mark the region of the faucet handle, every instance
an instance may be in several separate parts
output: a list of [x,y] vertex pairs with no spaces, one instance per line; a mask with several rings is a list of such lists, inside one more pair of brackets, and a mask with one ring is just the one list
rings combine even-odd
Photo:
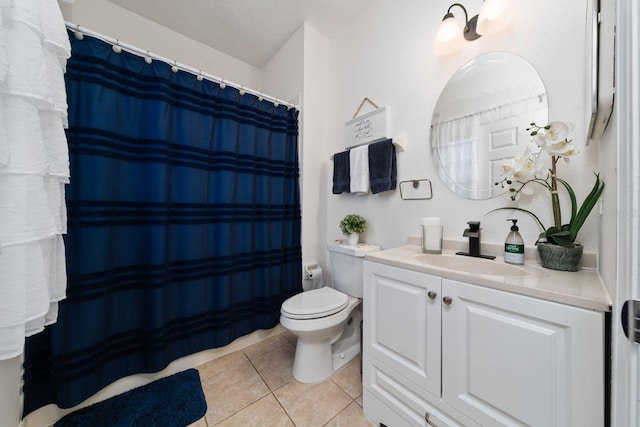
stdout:
[[470,231],[479,231],[480,229],[480,221],[468,221],[467,224],[469,225]]

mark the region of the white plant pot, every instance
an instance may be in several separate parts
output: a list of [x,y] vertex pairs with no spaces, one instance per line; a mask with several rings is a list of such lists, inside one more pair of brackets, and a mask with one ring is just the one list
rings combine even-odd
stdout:
[[357,245],[359,240],[359,234],[357,233],[350,233],[347,237],[347,244],[353,246]]

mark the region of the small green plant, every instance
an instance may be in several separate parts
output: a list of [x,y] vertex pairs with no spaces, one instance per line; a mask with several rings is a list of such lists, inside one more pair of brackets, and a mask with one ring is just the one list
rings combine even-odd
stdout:
[[353,233],[363,234],[366,230],[366,220],[362,216],[355,214],[349,214],[344,217],[340,223],[340,228],[343,234],[346,235]]

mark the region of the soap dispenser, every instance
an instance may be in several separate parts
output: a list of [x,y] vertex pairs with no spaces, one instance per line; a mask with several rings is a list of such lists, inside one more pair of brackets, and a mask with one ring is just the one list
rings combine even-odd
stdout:
[[517,225],[517,219],[510,219],[506,220],[514,222],[510,230],[511,230],[507,236],[505,243],[504,261],[507,263],[520,265],[524,264],[524,253],[525,251],[524,242],[519,232],[519,229]]

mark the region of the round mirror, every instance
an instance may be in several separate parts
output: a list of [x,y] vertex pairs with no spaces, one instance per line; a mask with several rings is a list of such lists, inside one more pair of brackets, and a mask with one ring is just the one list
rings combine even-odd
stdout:
[[434,110],[430,132],[432,158],[439,176],[446,186],[458,195],[470,199],[488,199],[502,194],[505,190],[494,183],[500,180],[500,166],[504,160],[522,154],[531,138],[526,129],[531,123],[546,124],[548,119],[547,95],[542,80],[532,65],[521,57],[507,52],[491,52],[477,57],[468,62],[453,75],[441,93]]

